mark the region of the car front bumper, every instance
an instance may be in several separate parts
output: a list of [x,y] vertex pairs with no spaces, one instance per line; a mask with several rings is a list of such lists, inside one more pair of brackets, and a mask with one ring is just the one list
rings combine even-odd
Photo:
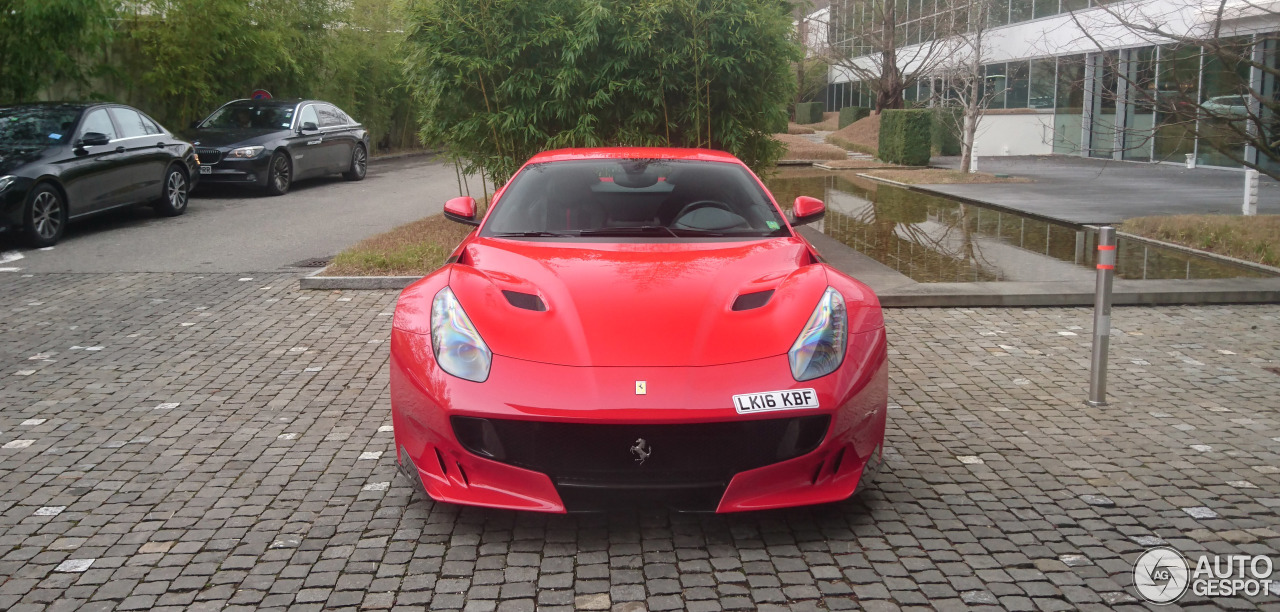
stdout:
[[235,184],[266,187],[269,175],[270,156],[264,154],[251,159],[232,159],[221,157],[214,163],[208,163],[207,153],[202,153],[200,169],[197,169],[200,182],[208,184]]
[[[446,375],[435,366],[429,337],[397,329],[392,331],[391,362],[392,413],[399,469],[436,501],[500,508],[553,512],[596,510],[613,506],[660,503],[682,510],[736,512],[844,501],[858,489],[864,472],[880,465],[887,406],[887,353],[884,329],[852,335],[842,368],[825,377],[800,383],[792,380],[786,356],[708,367],[567,367],[495,356],[490,376],[485,383],[474,383]],[[808,388],[816,390],[820,407],[738,415],[731,398],[734,394]],[[635,394],[636,381],[646,381],[645,395]],[[639,454],[631,447],[645,439]]]

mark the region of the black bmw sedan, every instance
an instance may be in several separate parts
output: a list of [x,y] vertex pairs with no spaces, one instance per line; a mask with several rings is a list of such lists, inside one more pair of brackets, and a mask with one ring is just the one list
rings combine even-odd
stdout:
[[367,169],[369,138],[366,128],[332,104],[313,100],[237,100],[226,104],[195,125],[188,135],[194,143],[201,162],[200,170],[204,182],[238,184],[260,187],[271,195],[284,195],[296,180],[337,173],[352,181],[363,180]]
[[29,246],[50,247],[62,237],[69,220],[120,207],[144,203],[152,204],[159,214],[176,217],[187,210],[189,188],[195,183],[197,163],[191,145],[177,138],[145,114],[133,108],[116,104],[76,103],[44,103],[0,107],[0,232],[17,233]]

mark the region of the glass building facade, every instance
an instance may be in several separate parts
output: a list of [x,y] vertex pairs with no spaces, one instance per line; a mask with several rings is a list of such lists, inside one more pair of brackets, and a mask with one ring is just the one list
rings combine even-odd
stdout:
[[[1277,55],[1277,33],[1224,40],[1229,52],[1182,45],[1148,45],[1094,52],[1038,56],[983,65],[983,85],[991,95],[985,122],[1001,120],[1001,115],[1038,115],[1053,136],[1045,152],[1137,161],[1184,162],[1189,154],[1201,165],[1240,167],[1239,158],[1267,160],[1275,155],[1259,155],[1247,146],[1243,131],[1260,129],[1278,132],[1269,141],[1280,141],[1280,122],[1267,121],[1268,111],[1252,113],[1262,117],[1261,126],[1245,126],[1252,97],[1279,102],[1272,70],[1280,71]],[[866,54],[871,48],[858,42],[881,34],[876,22],[883,22],[883,5],[863,0],[834,0],[831,6],[829,37],[834,48]],[[893,40],[910,41],[900,47],[924,41],[956,24],[957,11],[968,11],[967,3],[955,4],[942,0],[907,0],[906,13],[899,4],[894,13],[905,21],[897,25]],[[1091,0],[997,0],[991,22],[997,27],[1057,15],[1067,11],[1089,8]],[[908,106],[934,106],[947,98],[950,85],[945,76],[916,75],[916,84],[903,93]],[[836,82],[827,88],[827,110],[850,106],[874,106],[873,92],[866,83]],[[1231,55],[1251,59],[1267,68],[1251,67],[1248,61],[1229,61]]]

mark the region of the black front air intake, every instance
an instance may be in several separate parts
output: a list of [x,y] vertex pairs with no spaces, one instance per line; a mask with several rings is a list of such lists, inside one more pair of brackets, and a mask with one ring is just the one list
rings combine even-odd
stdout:
[[758,292],[742,294],[737,297],[732,306],[732,311],[741,311],[750,310],[762,307],[767,304],[775,290],[767,290]]
[[672,496],[690,503],[672,504],[683,509],[705,510],[705,500],[712,500],[712,511],[729,480],[738,473],[803,455],[820,446],[830,421],[828,414],[770,419],[669,425],[556,423],[452,416],[455,435],[468,452],[549,475],[571,511],[597,506],[589,502],[636,498],[653,500]]
[[501,291],[510,304],[514,307],[532,311],[543,312],[547,310],[545,303],[537,295],[505,290]]

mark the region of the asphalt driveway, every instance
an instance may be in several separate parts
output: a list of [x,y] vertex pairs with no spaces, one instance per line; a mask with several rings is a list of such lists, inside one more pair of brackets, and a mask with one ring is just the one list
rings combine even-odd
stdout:
[[217,186],[196,190],[185,215],[175,218],[160,217],[144,206],[120,210],[71,224],[64,240],[50,250],[28,250],[0,237],[0,268],[17,268],[21,273],[68,272],[255,272],[280,270],[303,260],[331,256],[364,238],[441,211],[445,200],[458,194],[458,184],[453,166],[428,157],[410,157],[371,163],[366,180],[354,183],[335,177],[300,182],[284,197],[265,197],[254,191]]

